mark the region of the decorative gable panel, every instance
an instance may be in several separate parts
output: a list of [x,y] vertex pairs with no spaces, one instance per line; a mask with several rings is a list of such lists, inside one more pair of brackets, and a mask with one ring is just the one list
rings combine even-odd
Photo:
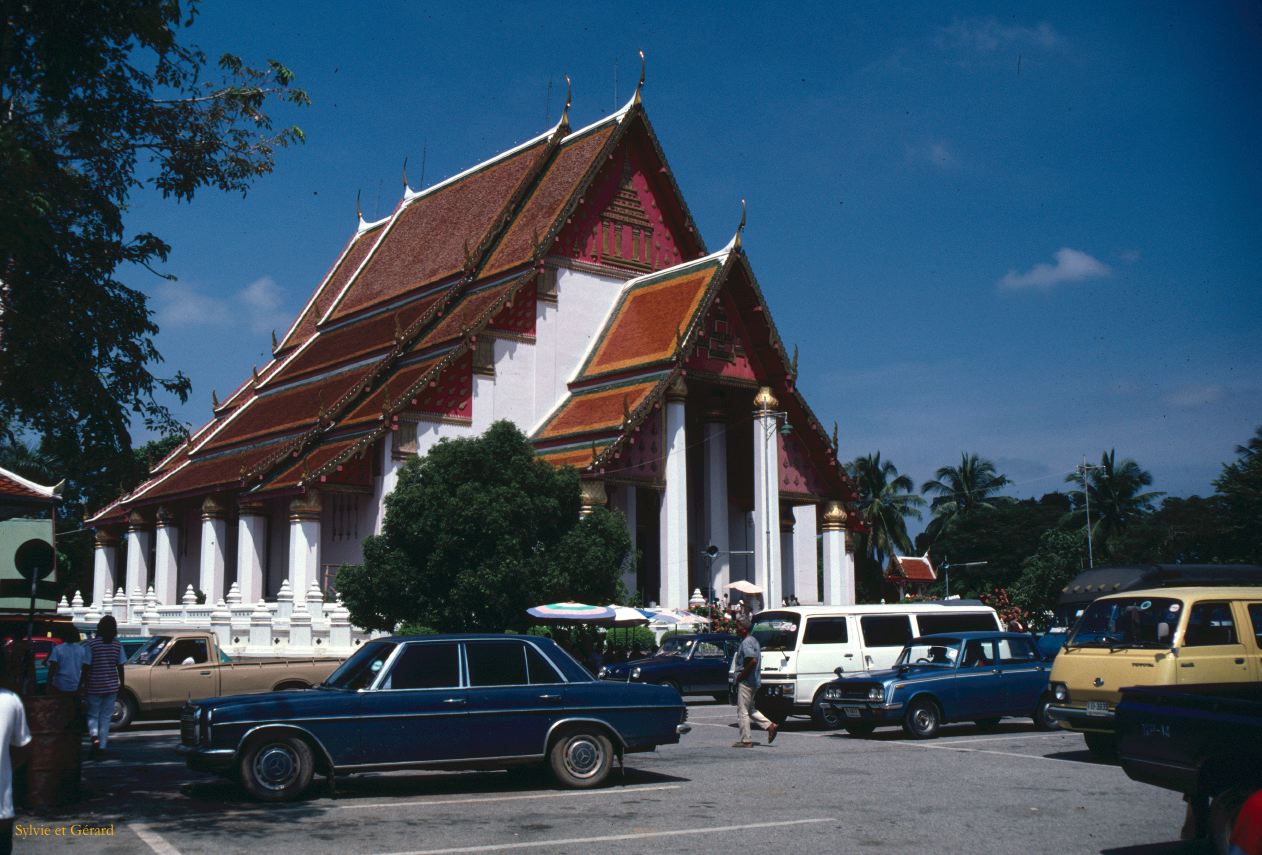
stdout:
[[747,344],[748,338],[738,313],[732,309],[730,298],[722,293],[715,301],[707,319],[703,334],[699,336],[685,364],[688,371],[756,382],[756,374],[750,360]]
[[427,387],[419,392],[405,411],[448,421],[470,422],[472,418],[472,381],[473,371],[472,354],[468,352],[458,358],[438,377],[430,381]]

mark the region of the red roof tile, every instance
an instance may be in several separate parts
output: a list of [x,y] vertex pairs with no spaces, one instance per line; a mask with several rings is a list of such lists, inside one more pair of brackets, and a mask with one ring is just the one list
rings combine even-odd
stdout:
[[[0,496],[15,499],[32,499],[50,503],[53,501],[53,497],[32,487],[30,482],[13,473],[0,469]],[[52,488],[45,488],[51,491]]]
[[315,331],[317,323],[346,285],[383,233],[384,224],[355,235],[348,249],[344,251],[342,257],[297,321],[281,344],[283,351],[289,351],[306,341]]
[[909,581],[930,582],[937,580],[936,573],[927,555],[920,557],[914,557],[894,556],[887,574],[892,579],[902,578]]
[[313,427],[320,410],[330,411],[371,369],[369,365],[361,367],[280,391],[261,394],[246,407],[202,448],[204,452],[263,436]]

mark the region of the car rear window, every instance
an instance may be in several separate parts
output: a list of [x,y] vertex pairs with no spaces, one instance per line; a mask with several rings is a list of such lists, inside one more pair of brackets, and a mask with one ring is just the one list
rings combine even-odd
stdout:
[[529,682],[534,685],[563,683],[564,681],[554,668],[538,650],[531,645],[525,645]]
[[528,685],[528,678],[523,644],[516,641],[488,641],[484,642],[471,642],[466,645],[466,654],[470,685],[475,687],[482,686],[505,686]]
[[916,616],[921,636],[944,633],[958,633],[976,631],[994,631],[999,628],[993,614],[988,612],[972,612],[967,613],[933,614],[920,614]]
[[803,643],[807,645],[816,644],[847,643],[848,635],[845,617],[816,617],[807,620]]
[[861,624],[865,645],[870,647],[893,646],[901,647],[913,638],[909,615],[889,615],[873,616],[869,615],[861,618]]
[[403,690],[407,689],[450,688],[459,687],[458,645],[453,642],[408,643],[396,660],[382,685],[383,689]]

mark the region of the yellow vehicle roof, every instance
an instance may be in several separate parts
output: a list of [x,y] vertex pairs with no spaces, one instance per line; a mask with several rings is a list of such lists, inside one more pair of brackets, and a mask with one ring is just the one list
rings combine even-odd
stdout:
[[1244,599],[1249,600],[1262,600],[1262,586],[1184,586],[1153,588],[1111,593],[1098,599],[1111,599],[1145,597],[1160,597],[1176,599],[1203,599],[1226,600]]

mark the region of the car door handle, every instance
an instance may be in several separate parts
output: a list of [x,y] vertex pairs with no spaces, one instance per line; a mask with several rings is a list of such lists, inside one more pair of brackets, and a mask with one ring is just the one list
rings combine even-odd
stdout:
[[843,655],[846,658],[853,658],[854,654],[852,653],[847,653]]
[[442,700],[444,704],[456,706],[463,706],[467,701],[463,698],[449,698]]
[[549,694],[542,694],[538,696],[538,699],[544,701],[561,701],[561,695],[548,693]]
[[1245,664],[1245,660],[1242,656],[1241,658],[1238,658],[1234,659],[1234,664],[1241,665]]
[[993,669],[992,673],[996,675],[1002,675],[1002,670],[998,668],[994,668],[996,669]]
[[201,676],[210,676],[211,672],[209,671],[202,671],[198,673]]
[[1180,663],[1180,667],[1185,668],[1190,668],[1195,667],[1195,662],[1183,662],[1185,663]]

